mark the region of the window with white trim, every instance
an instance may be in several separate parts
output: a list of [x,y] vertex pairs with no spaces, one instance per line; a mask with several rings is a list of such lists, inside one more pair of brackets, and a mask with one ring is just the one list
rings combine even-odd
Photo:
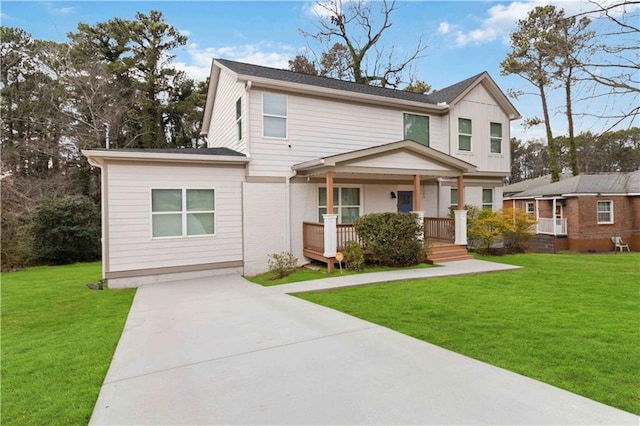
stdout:
[[[338,223],[352,223],[360,216],[361,202],[360,196],[361,194],[360,188],[354,187],[333,187],[333,199],[334,213],[338,215]],[[318,206],[319,222],[323,222],[323,215],[327,213],[327,194],[326,187],[318,187]]]
[[236,103],[236,120],[237,134],[237,138],[238,140],[242,140],[242,103],[241,98],[238,98],[237,102]]
[[472,126],[472,120],[470,119],[458,118],[459,136],[459,148],[458,146],[459,151],[471,151]]
[[535,213],[535,206],[534,202],[526,202],[526,212],[529,214],[534,215]]
[[428,116],[405,113],[403,115],[403,121],[404,139],[410,139],[420,143],[426,146],[429,146],[429,118]]
[[456,188],[451,188],[450,193],[450,206],[454,208],[454,210],[457,210],[458,204],[458,189]]
[[153,238],[194,236],[203,235],[215,235],[215,189],[186,189],[151,189],[152,234]]
[[263,93],[263,137],[283,138],[287,138],[287,96],[278,94],[268,93]]
[[614,224],[613,209],[613,201],[597,201],[597,224]]
[[493,210],[493,189],[491,188],[483,188],[482,191],[482,208],[486,210]]
[[502,124],[498,123],[490,122],[490,153],[498,153],[498,154],[502,153]]

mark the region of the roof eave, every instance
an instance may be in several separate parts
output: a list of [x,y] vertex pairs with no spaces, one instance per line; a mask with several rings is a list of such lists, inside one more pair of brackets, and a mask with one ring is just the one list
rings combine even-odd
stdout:
[[242,156],[190,154],[182,154],[173,152],[169,153],[147,152],[132,151],[134,152],[112,151],[82,150],[81,152],[88,160],[91,165],[99,167],[103,167],[104,163],[109,160],[128,161],[159,162],[213,164],[245,164],[249,162],[249,158]]

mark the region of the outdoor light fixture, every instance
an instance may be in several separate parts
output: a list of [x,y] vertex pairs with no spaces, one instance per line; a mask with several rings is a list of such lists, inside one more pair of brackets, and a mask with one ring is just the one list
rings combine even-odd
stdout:
[[390,194],[390,198],[392,199],[396,199],[397,198],[395,192],[391,192]]

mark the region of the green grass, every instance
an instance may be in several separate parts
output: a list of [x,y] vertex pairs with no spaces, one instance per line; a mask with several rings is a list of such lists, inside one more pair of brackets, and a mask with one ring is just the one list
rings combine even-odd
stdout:
[[[296,270],[288,276],[280,279],[274,279],[276,274],[268,272],[254,276],[244,277],[248,280],[257,284],[265,286],[271,286],[320,279],[344,276],[356,274],[397,270],[408,268],[388,267],[367,265],[363,271],[356,272],[342,268],[342,272],[337,265],[333,273],[328,274],[326,266],[313,265],[318,266],[319,270],[311,270],[303,267]],[[420,264],[415,266],[409,267],[409,269],[425,268],[434,267],[434,265],[426,264]]]
[[640,254],[621,255],[542,255],[532,254],[482,258],[488,260],[524,266],[522,270],[479,275],[408,281],[297,295],[301,298],[333,308],[451,350],[553,385],[635,414],[640,414]]
[[38,267],[11,273],[3,273],[1,290],[2,302],[1,392],[2,398],[1,423],[6,425],[71,424],[86,424],[90,417],[101,386],[120,336],[135,292],[130,290],[91,291],[84,284],[100,279],[100,262],[54,267]]

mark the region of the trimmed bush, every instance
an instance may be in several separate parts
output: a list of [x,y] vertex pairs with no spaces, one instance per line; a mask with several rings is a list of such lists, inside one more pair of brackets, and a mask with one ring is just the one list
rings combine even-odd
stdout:
[[297,269],[298,265],[298,260],[290,251],[284,252],[269,254],[268,267],[268,271],[274,273],[275,275],[274,279],[280,279],[285,277],[289,275]]
[[415,214],[395,213],[373,213],[359,217],[354,224],[356,231],[364,242],[367,249],[371,250],[373,260],[377,263],[387,266],[409,266],[421,263],[424,259],[423,243],[420,238],[423,231],[422,225]]
[[354,241],[347,241],[344,246],[344,255],[345,267],[350,270],[357,271],[361,271],[364,267],[364,253],[358,242]]
[[99,260],[101,256],[101,241],[100,212],[99,207],[86,197],[78,196],[74,197],[64,196],[47,200],[35,210],[32,219],[30,230],[33,241],[34,259],[39,263],[56,265]]
[[524,253],[528,247],[529,242],[535,232],[532,228],[536,223],[535,219],[528,213],[521,209],[508,208],[503,210],[503,215],[506,228],[503,235],[504,239],[504,249],[506,253]]

